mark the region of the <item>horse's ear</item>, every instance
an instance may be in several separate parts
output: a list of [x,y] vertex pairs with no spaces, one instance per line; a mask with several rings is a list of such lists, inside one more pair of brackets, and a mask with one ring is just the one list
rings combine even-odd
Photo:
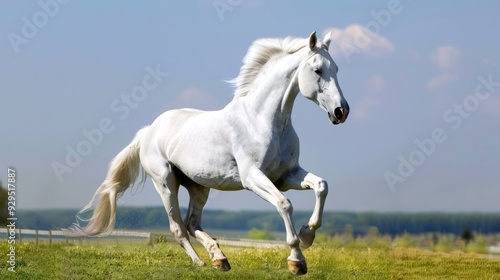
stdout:
[[309,38],[309,46],[311,50],[312,50],[316,48],[317,40],[316,32],[314,30],[313,34],[312,32]]
[[330,31],[330,33],[329,31],[323,40],[323,44],[327,47],[326,48],[328,51],[332,38],[332,32],[334,31]]

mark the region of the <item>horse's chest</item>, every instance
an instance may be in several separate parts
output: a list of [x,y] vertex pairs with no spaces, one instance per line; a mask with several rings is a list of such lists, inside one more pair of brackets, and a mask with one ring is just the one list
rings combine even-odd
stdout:
[[295,139],[294,134],[292,134],[291,137],[286,137],[276,138],[269,146],[267,152],[261,162],[261,170],[273,181],[277,180],[283,176],[289,170],[294,167],[298,164],[299,152],[299,146],[298,139]]

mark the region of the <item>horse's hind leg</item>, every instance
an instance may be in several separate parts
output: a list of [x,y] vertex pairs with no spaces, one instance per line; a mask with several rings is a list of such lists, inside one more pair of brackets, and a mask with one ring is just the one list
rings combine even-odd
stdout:
[[209,195],[210,189],[197,184],[194,182],[187,187],[190,197],[189,207],[185,219],[185,225],[187,226],[189,233],[199,241],[205,247],[209,254],[214,268],[224,271],[227,271],[231,269],[226,257],[220,249],[218,243],[206,233],[205,233],[201,227],[202,210],[206,203]]
[[155,185],[156,189],[160,195],[169,218],[170,229],[180,246],[184,248],[187,253],[191,258],[193,262],[199,265],[204,265],[204,262],[199,257],[189,240],[189,236],[182,220],[178,200],[178,192],[180,184],[174,174],[165,168],[164,172],[153,172],[149,174],[162,174],[162,176],[152,176],[154,185]]

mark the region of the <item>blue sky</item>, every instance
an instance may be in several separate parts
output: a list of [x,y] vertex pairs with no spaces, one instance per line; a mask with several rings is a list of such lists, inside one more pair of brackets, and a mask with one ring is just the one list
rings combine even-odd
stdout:
[[[0,178],[5,186],[8,165],[17,169],[17,199],[19,208],[81,208],[88,202],[106,174],[108,162],[130,141],[137,130],[150,123],[165,110],[184,107],[212,110],[220,109],[232,99],[232,88],[225,82],[238,74],[242,59],[252,41],[262,37],[307,36],[314,30],[321,37],[331,30],[334,35],[331,52],[340,69],[338,79],[352,111],[345,125],[332,126],[323,111],[302,96],[296,99],[293,121],[301,142],[301,166],[329,181],[330,191],[325,210],[384,211],[500,211],[500,62],[499,3],[495,1],[323,1],[204,0],[194,1],[40,1],[3,1],[0,5],[0,92],[2,97],[0,153],[1,169]],[[212,192],[206,208],[238,210],[273,210],[272,206],[249,192]],[[137,186],[120,200],[120,206],[162,205],[150,181],[143,187]],[[309,191],[286,193],[296,209],[307,210],[314,206],[314,193]],[[155,84],[149,90],[133,96],[146,79]],[[186,194],[181,192],[181,205],[187,206]]]

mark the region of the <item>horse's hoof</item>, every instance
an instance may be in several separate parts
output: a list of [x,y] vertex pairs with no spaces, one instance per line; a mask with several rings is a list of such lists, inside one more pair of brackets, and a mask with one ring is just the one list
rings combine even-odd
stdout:
[[290,272],[296,275],[303,275],[307,273],[307,265],[305,260],[303,261],[298,261],[288,260],[288,268]]
[[224,271],[228,271],[232,268],[231,267],[227,259],[215,259],[217,260],[213,260],[212,263],[213,267],[219,270]]

